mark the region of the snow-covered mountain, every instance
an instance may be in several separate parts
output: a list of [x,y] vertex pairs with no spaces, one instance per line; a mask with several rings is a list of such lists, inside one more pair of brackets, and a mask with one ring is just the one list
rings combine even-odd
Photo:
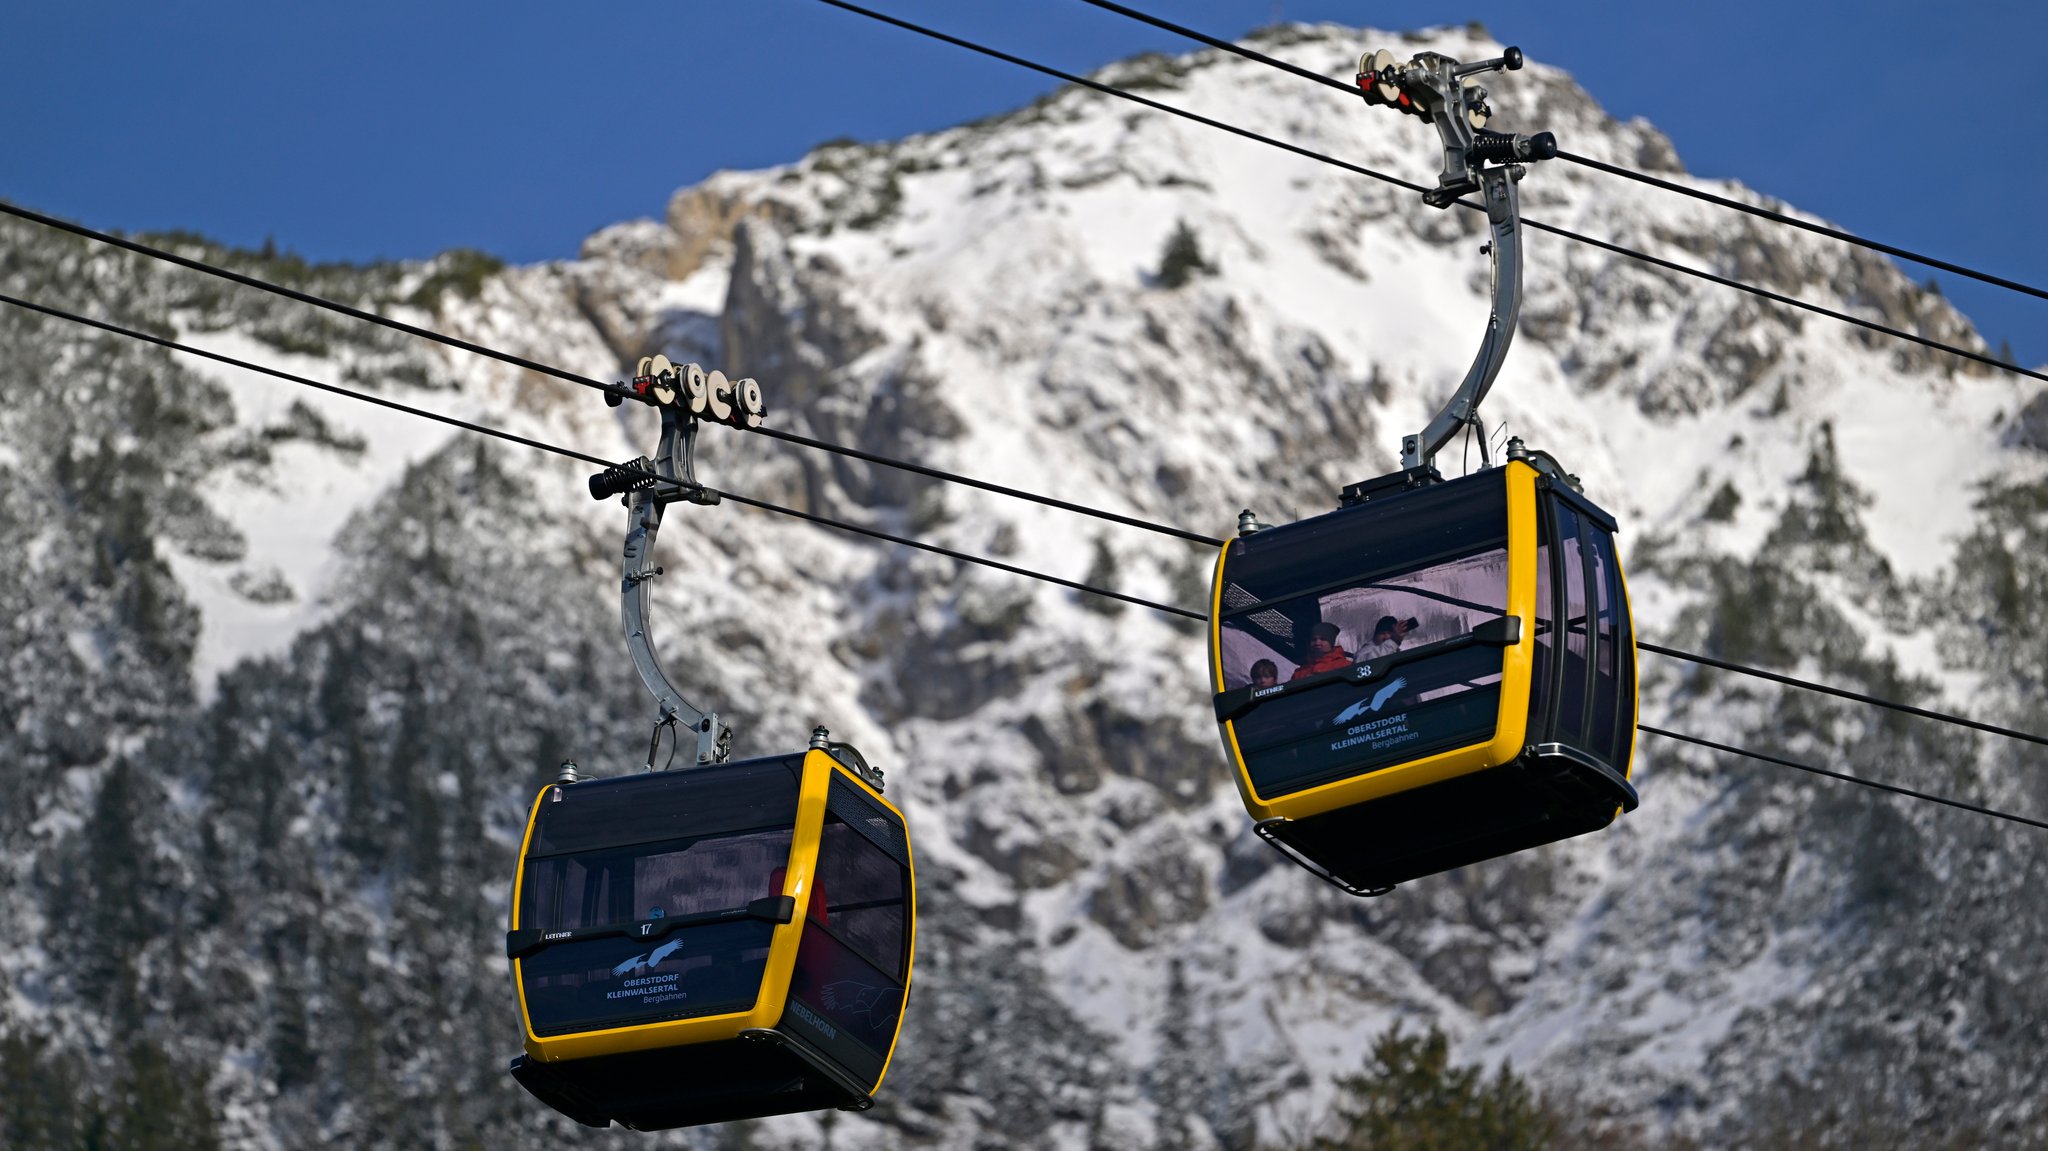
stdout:
[[[793,749],[820,722],[882,764],[913,825],[924,914],[908,1026],[876,1111],[826,1120],[831,1147],[1248,1147],[1302,1130],[1389,1023],[1437,1023],[1467,1060],[1501,1060],[1645,1141],[1676,1135],[1718,1146],[2041,1139],[2046,850],[2037,832],[1644,736],[1637,746],[1642,808],[1602,834],[1353,900],[1317,884],[1253,838],[1216,749],[1197,625],[730,504],[672,509],[662,535],[658,638],[673,678],[736,725],[738,755]],[[518,1037],[498,932],[524,804],[564,757],[606,774],[640,767],[652,714],[617,640],[618,508],[588,501],[579,464],[0,309],[0,622],[4,864],[0,1068],[59,1125],[96,1097],[116,1133],[177,1122],[231,1147],[524,1145],[573,1131],[503,1076]],[[173,237],[185,250],[589,375],[614,376],[654,351],[761,380],[773,426],[1222,536],[1246,506],[1273,522],[1326,510],[1342,484],[1382,473],[1464,373],[1485,322],[1484,223],[1379,183],[1073,88],[1002,117],[896,143],[826,145],[782,169],[720,175],[588,240],[578,261],[509,270],[461,253],[421,266],[316,269]],[[1621,520],[1633,604],[1648,639],[2042,731],[2048,714],[2048,398],[2032,383],[1542,234],[1529,234],[1522,329],[1485,414],[1564,460]],[[8,221],[0,224],[3,290],[614,458],[652,450],[653,417],[567,385]],[[714,486],[1172,603],[1200,606],[1210,549],[715,427],[703,435],[698,474]],[[1645,654],[1645,722],[2038,816],[2048,809],[2039,751]],[[1527,216],[1977,349],[1982,341],[1939,295],[1875,256],[1555,161],[1522,182]],[[1422,183],[1435,177],[1433,132],[1228,55],[1210,52],[1113,64],[1102,80]],[[1613,121],[1565,75],[1537,63],[1491,82],[1498,126],[1554,132],[1571,151],[1689,181],[1653,127]],[[1345,77],[1362,48],[1495,55],[1485,33],[1290,26],[1260,34],[1261,49]],[[593,1144],[816,1146],[820,1120],[795,1116],[724,1132],[580,1137]],[[1157,275],[1167,236],[1186,224],[1212,268],[1175,287]],[[202,1093],[214,1116],[142,1107]]]

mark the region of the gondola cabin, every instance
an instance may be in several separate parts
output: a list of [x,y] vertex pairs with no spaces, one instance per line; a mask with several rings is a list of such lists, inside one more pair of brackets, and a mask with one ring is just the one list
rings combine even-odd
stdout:
[[878,791],[878,775],[846,744],[798,754],[547,786],[532,807],[515,883],[507,945],[525,1033],[524,1050],[511,1072],[532,1094],[582,1124],[652,1130],[824,1108],[867,1109],[897,1040],[911,970],[915,921],[912,861],[903,817]]
[[1222,740],[1243,798],[1262,836],[1299,863],[1353,894],[1377,894],[1401,882],[1602,828],[1638,802],[1629,776],[1636,712],[1635,646],[1611,518],[1580,495],[1542,454],[1514,452],[1506,465],[1443,483],[1419,470],[1352,487],[1338,511],[1292,524],[1249,531],[1226,543],[1216,569],[1211,609],[1211,671]]

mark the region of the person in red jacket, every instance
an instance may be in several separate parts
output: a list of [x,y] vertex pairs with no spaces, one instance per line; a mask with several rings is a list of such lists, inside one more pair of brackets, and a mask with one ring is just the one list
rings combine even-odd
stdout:
[[1309,658],[1292,673],[1289,681],[1303,679],[1308,676],[1345,667],[1353,662],[1351,656],[1337,643],[1341,632],[1337,625],[1328,621],[1321,621],[1312,628],[1309,646]]

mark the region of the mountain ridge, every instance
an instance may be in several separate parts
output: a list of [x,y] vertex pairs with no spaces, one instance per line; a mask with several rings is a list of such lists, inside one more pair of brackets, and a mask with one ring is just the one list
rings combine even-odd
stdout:
[[[2023,899],[2048,862],[2030,840],[1954,815],[1638,740],[1644,808],[1599,836],[1349,901],[1258,845],[1218,764],[1197,637],[1175,622],[936,557],[845,539],[731,505],[673,510],[663,531],[657,638],[669,667],[740,729],[739,755],[796,747],[819,721],[884,765],[918,842],[926,927],[901,1056],[871,1118],[834,1120],[834,1146],[1249,1146],[1317,1108],[1388,1022],[1439,1022],[1467,1057],[1513,1063],[1618,1120],[1726,1146],[1785,1130],[1839,1140],[1874,1115],[1906,1139],[1973,1131],[2018,1144],[2039,1132],[2038,1075],[2021,1056],[2048,1003],[2028,986],[2042,922]],[[292,407],[275,385],[7,317],[6,546],[64,550],[14,589],[8,768],[35,805],[4,823],[17,882],[5,905],[33,942],[3,951],[8,1031],[55,1036],[99,1065],[145,1065],[123,1042],[141,1036],[205,1079],[225,1146],[501,1142],[570,1129],[510,1087],[497,1064],[518,1042],[495,937],[522,805],[562,757],[603,773],[638,769],[649,712],[615,647],[617,510],[583,500],[578,470],[377,420],[322,396]],[[664,217],[596,232],[577,261],[487,272],[409,306],[432,271],[364,272],[354,289],[476,341],[604,376],[653,351],[761,378],[775,426],[1222,535],[1244,505],[1270,520],[1314,513],[1342,484],[1381,471],[1463,372],[1485,316],[1481,231],[1392,190],[1068,88],[1008,115],[887,145],[828,145],[775,170],[721,174],[672,198]],[[2041,728],[2043,460],[2013,432],[2031,399],[2014,381],[1534,234],[1522,330],[1487,411],[1571,466],[1621,516],[1638,619],[1661,642]],[[618,459],[648,450],[652,427],[529,373],[347,328],[8,223],[5,280],[231,348]],[[703,438],[699,472],[709,484],[1180,604],[1205,596],[1210,552],[960,488],[714,430]],[[1980,347],[1953,308],[1880,260],[1548,163],[1522,183],[1529,214]],[[2016,757],[1991,744],[1645,657],[1645,716],[1732,743],[2041,810]],[[1100,76],[1415,179],[1434,177],[1425,127],[1366,109],[1307,114],[1296,81],[1212,52],[1111,64]],[[1494,86],[1498,121],[1619,163],[1682,171],[1654,128],[1613,122],[1562,74],[1536,64]],[[1468,28],[1398,36],[1322,25],[1275,34],[1346,67],[1358,48],[1398,42],[1474,57],[1495,48]],[[104,968],[70,973],[43,942],[77,895],[134,923],[92,936]],[[820,1121],[796,1118],[657,1143],[809,1146]],[[1171,290],[1153,279],[1177,223],[1218,268]]]

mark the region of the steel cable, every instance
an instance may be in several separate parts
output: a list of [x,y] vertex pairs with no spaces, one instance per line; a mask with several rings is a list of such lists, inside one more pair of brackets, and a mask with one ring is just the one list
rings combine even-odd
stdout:
[[[600,380],[287,287],[118,236],[0,201],[0,211],[26,220],[320,308],[601,391],[612,392],[612,386]],[[1167,525],[1087,506],[765,426],[748,430],[771,438],[1002,494],[1110,522],[1143,529],[1213,546],[1221,546],[1222,540]]]
[[[330,384],[61,309],[0,293],[1,303],[302,385],[602,467],[627,467],[593,455]],[[1203,620],[1207,615],[998,561],[730,492],[717,494],[741,504],[983,566],[1187,618]],[[2048,830],[2048,823],[1982,806],[1812,766],[1639,723],[1642,731],[1907,797]]]
[[[1425,190],[1421,185],[1127,91],[842,0],[818,0],[824,4],[935,39],[1232,134],[1419,193]],[[1523,216],[1522,225],[1656,266],[1709,281],[1776,302],[1989,366],[1995,369],[2048,382],[2048,373],[2022,368],[1985,353],[1979,353],[1670,261]],[[1482,206],[1460,199],[1455,204],[1472,211],[1484,211]]]
[[[2048,300],[2048,290],[2004,278],[1817,223],[1560,149],[1556,157],[1579,165],[1864,248],[2035,297]],[[1083,2],[1340,91],[1355,99],[1361,94],[1356,86],[1243,46],[1109,0],[1081,0]]]
[[[632,470],[630,466],[500,429],[346,388],[69,311],[0,293],[0,303],[45,315],[333,394],[606,468]],[[1206,620],[1206,615],[1079,581],[1070,580],[847,522],[726,491],[704,488],[734,502],[1021,575],[1092,594],[1190,618]]]
[[1933,794],[1810,765],[1769,754],[1746,749],[1639,723],[1638,730],[1649,734],[1681,741],[1724,753],[1736,755],[1917,800],[1941,805],[2041,829],[2048,829],[2048,822]]

